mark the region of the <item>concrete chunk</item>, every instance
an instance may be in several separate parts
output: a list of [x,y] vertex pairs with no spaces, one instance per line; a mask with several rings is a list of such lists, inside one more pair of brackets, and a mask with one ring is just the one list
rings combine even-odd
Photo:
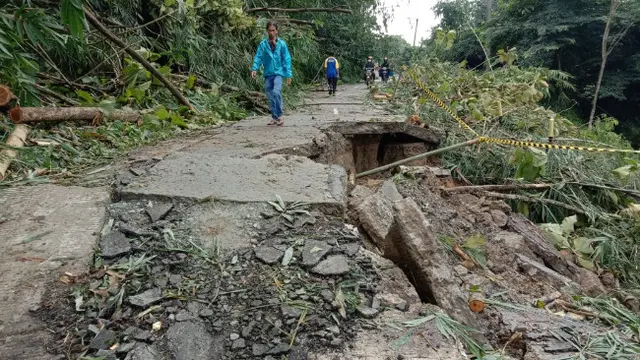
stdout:
[[398,233],[397,239],[402,258],[404,262],[414,275],[419,294],[423,299],[434,303],[442,308],[454,319],[469,326],[476,327],[476,320],[468,305],[466,297],[456,282],[453,266],[447,262],[448,256],[438,240],[430,224],[413,199],[409,198],[394,203],[396,221]]

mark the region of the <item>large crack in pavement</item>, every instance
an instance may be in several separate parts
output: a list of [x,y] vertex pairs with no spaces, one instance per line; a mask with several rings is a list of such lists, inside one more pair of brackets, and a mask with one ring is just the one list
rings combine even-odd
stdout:
[[[545,346],[566,353],[566,349],[550,339],[548,330],[580,325],[564,319],[556,321],[533,308],[519,314],[492,307],[481,314],[472,313],[467,305],[468,287],[482,288],[495,293],[510,289],[503,276],[515,276],[521,284],[536,276],[536,288],[501,300],[521,303],[563,286],[561,271],[572,284],[584,279],[559,268],[550,269],[544,266],[557,255],[553,249],[530,236],[514,240],[514,233],[499,234],[508,226],[527,226],[502,206],[473,198],[446,200],[429,191],[453,180],[441,169],[430,168],[427,160],[414,161],[408,169],[419,169],[418,183],[398,183],[373,178],[365,181],[371,188],[348,183],[348,175],[405,158],[438,146],[438,135],[429,129],[411,126],[380,108],[363,102],[364,85],[343,86],[340,97],[322,105],[325,95],[316,95],[313,103],[286,117],[285,127],[267,127],[265,116],[248,119],[186,139],[177,139],[135,151],[117,166],[110,195],[107,188],[37,186],[0,194],[0,233],[10,235],[0,246],[2,261],[0,311],[0,355],[13,359],[70,359],[85,355],[132,360],[163,359],[401,359],[460,359],[460,343],[440,331],[446,318],[493,333],[489,336],[470,334],[475,341],[501,345],[516,332],[524,332],[523,341],[534,341],[535,345],[510,344],[508,354],[527,359],[544,359]],[[474,227],[507,253],[491,253],[487,246],[488,269],[456,267],[455,257],[440,248],[439,236],[470,236]],[[524,270],[504,270],[507,263]],[[536,323],[523,329],[520,322]],[[520,262],[512,262],[515,252]]]

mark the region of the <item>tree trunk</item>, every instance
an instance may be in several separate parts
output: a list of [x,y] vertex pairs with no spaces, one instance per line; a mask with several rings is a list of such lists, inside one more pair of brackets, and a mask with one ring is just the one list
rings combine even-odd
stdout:
[[[6,145],[12,147],[19,148],[24,146],[26,142],[29,133],[29,129],[23,125],[17,125],[13,131],[10,135],[7,140]],[[3,149],[0,153],[0,181],[4,178],[11,162],[17,155],[17,151],[13,149]]]
[[197,112],[195,108],[190,103],[179,90],[156,69],[140,55],[129,47],[125,43],[102,24],[96,17],[96,16],[85,7],[84,11],[88,21],[101,33],[109,40],[121,48],[125,50],[126,53],[137,61],[150,72],[171,91],[171,92],[179,101],[181,103],[189,108],[192,112]]
[[610,32],[611,24],[615,16],[618,5],[618,0],[611,0],[611,4],[609,14],[607,19],[603,36],[602,41],[601,55],[602,57],[601,64],[596,85],[594,96],[592,103],[592,107],[590,112],[588,125],[590,129],[592,128],[599,94],[604,73],[608,56],[607,44],[608,42]]
[[[101,120],[103,115],[99,108],[93,107],[22,107],[22,123],[30,123],[44,121],[88,121]],[[121,120],[127,122],[138,122],[141,118],[140,113],[136,111],[120,110],[115,110],[108,113],[107,118],[117,120]]]

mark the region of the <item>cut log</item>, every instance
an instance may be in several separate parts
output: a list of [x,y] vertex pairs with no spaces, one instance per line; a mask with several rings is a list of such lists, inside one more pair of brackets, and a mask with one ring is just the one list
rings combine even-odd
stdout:
[[18,123],[18,124],[23,122],[23,112],[20,106],[16,104],[16,106],[10,109],[9,112],[9,117],[14,123]]
[[469,302],[468,300],[470,310],[474,312],[475,313],[479,313],[483,312],[486,306],[484,301],[484,297],[482,293],[472,292],[474,293],[470,293],[469,298]]
[[8,107],[14,97],[14,96],[8,86],[0,85],[0,108],[4,108]]
[[[29,123],[45,121],[94,121],[102,119],[103,115],[99,108],[93,107],[22,107],[22,121],[17,121],[12,116],[12,120],[17,123]],[[137,122],[141,119],[141,115],[138,111],[122,110],[113,110],[105,117],[109,119],[120,120],[127,122]]]
[[[28,136],[29,130],[26,126],[22,125],[17,125],[6,141],[6,146],[17,148],[21,148],[25,145]],[[11,162],[17,155],[17,151],[13,149],[3,149],[0,153],[0,180],[4,179],[5,176]]]

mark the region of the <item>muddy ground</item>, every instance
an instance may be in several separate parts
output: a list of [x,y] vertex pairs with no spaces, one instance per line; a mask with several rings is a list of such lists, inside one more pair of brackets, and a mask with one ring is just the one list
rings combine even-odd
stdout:
[[[612,331],[596,319],[560,310],[553,305],[579,294],[600,295],[608,291],[598,276],[562,257],[535,226],[504,203],[472,194],[446,191],[458,185],[434,159],[417,161],[402,169],[352,181],[352,174],[438,147],[438,133],[410,126],[379,106],[366,102],[364,85],[344,87],[342,97],[329,98],[324,94],[313,94],[313,104],[291,115],[285,128],[267,128],[260,117],[136,151],[108,171],[84,180],[86,184],[110,186],[111,201],[97,223],[72,264],[62,263],[43,273],[37,304],[26,306],[0,329],[4,335],[12,332],[6,324],[37,323],[37,343],[30,352],[7,336],[3,345],[12,358],[64,359],[91,358],[139,360],[156,359],[464,359],[475,353],[487,358],[520,359],[554,359],[578,355],[574,339]],[[56,243],[56,230],[27,243],[17,235],[11,247]],[[12,218],[0,223],[0,230],[24,227],[24,219]],[[45,247],[35,264],[50,264],[53,257]],[[25,270],[11,276],[24,279]],[[93,239],[95,252],[86,251]],[[534,307],[539,299],[549,304]],[[48,223],[49,212],[39,221]]]

